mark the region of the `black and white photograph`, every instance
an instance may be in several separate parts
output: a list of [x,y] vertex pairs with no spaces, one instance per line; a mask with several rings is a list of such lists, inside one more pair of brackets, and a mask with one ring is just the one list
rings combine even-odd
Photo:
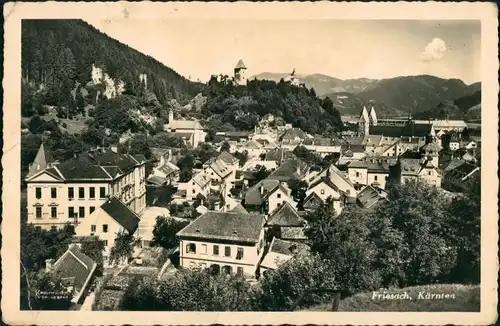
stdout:
[[[115,3],[20,3],[5,12],[6,36],[3,184],[3,249],[8,245],[13,254],[2,252],[4,293],[1,307],[13,307],[5,321],[10,324],[117,324],[183,324],[172,317],[176,312],[194,319],[194,312],[208,313],[191,324],[230,323],[238,324],[259,323],[354,323],[351,317],[366,318],[362,323],[405,323],[462,324],[494,323],[496,316],[497,229],[498,63],[497,9],[493,4],[394,4],[394,14],[376,4],[222,3]],[[5,298],[7,281],[20,295]],[[368,316],[377,311],[386,313],[374,320]],[[444,313],[431,321],[425,313]],[[221,322],[219,312],[231,313]]]

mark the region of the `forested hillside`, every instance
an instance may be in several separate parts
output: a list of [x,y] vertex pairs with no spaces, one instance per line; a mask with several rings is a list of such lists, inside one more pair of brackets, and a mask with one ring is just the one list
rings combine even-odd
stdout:
[[147,89],[155,94],[159,102],[163,104],[171,99],[175,99],[182,103],[188,101],[202,89],[202,85],[191,82],[174,71],[151,57],[143,54],[116,40],[109,37],[82,20],[22,20],[22,65],[23,87],[23,105],[27,104],[23,111],[25,115],[34,114],[28,109],[32,106],[38,107],[44,104],[56,106],[79,106],[86,102],[92,102],[96,91],[104,85],[93,85],[92,89],[86,89],[82,91],[92,79],[92,65],[97,66],[114,81],[120,81],[124,83],[125,93],[136,94],[141,88],[140,74],[147,74]]
[[225,125],[240,130],[252,130],[261,117],[269,113],[310,133],[326,134],[341,130],[342,124],[339,111],[335,109],[331,100],[322,100],[317,97],[314,91],[303,87],[294,86],[289,83],[264,80],[252,80],[245,86],[237,86],[225,81],[218,81],[213,77],[204,93],[208,99],[202,110],[202,116],[206,118],[212,129]]
[[481,91],[478,91],[473,94],[464,96],[451,101],[443,101],[436,107],[424,111],[414,116],[419,119],[459,119],[467,121],[475,120],[476,121],[481,119]]

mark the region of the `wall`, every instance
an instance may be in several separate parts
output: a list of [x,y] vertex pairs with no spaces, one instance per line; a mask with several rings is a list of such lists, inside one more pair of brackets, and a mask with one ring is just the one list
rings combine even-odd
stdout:
[[352,167],[348,168],[348,176],[349,178],[354,184],[357,183],[364,185],[366,185],[368,181],[368,173],[367,168],[357,168]]
[[276,191],[271,194],[268,198],[268,212],[271,213],[286,202],[288,202],[293,206],[295,207],[295,204],[292,198],[288,197],[290,196],[284,192],[280,189],[277,189]]
[[375,172],[377,173],[372,172],[368,172],[367,184],[370,185],[375,182],[378,182],[379,184],[378,188],[384,189],[388,179],[389,175],[389,173],[383,173]]

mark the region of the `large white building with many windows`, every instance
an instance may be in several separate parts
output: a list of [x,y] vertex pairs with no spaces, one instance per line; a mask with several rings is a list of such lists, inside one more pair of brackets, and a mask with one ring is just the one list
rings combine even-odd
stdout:
[[67,223],[78,224],[104,203],[111,196],[115,196],[136,213],[140,213],[146,205],[145,168],[146,159],[141,155],[118,154],[108,150],[101,149],[78,155],[62,163],[52,162],[49,155],[42,145],[26,179],[27,187],[27,221],[38,227],[46,229],[63,227]]

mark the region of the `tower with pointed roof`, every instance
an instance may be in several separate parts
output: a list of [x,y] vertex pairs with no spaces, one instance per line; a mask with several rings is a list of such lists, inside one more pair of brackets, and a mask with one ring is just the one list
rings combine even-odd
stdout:
[[45,149],[45,147],[43,143],[42,143],[33,162],[31,163],[29,167],[29,171],[27,177],[32,176],[39,172],[44,170],[51,166],[51,164],[55,162],[54,161],[53,157],[50,151]]
[[246,70],[247,68],[241,59],[240,59],[236,65],[234,69],[234,79],[237,84],[242,85],[246,83]]
[[370,125],[377,126],[377,116],[375,110],[375,109],[372,104],[370,111],[369,112],[369,117]]
[[369,130],[370,120],[368,112],[365,106],[363,106],[363,108],[360,114],[358,126],[358,132],[359,136],[365,136],[369,135]]

